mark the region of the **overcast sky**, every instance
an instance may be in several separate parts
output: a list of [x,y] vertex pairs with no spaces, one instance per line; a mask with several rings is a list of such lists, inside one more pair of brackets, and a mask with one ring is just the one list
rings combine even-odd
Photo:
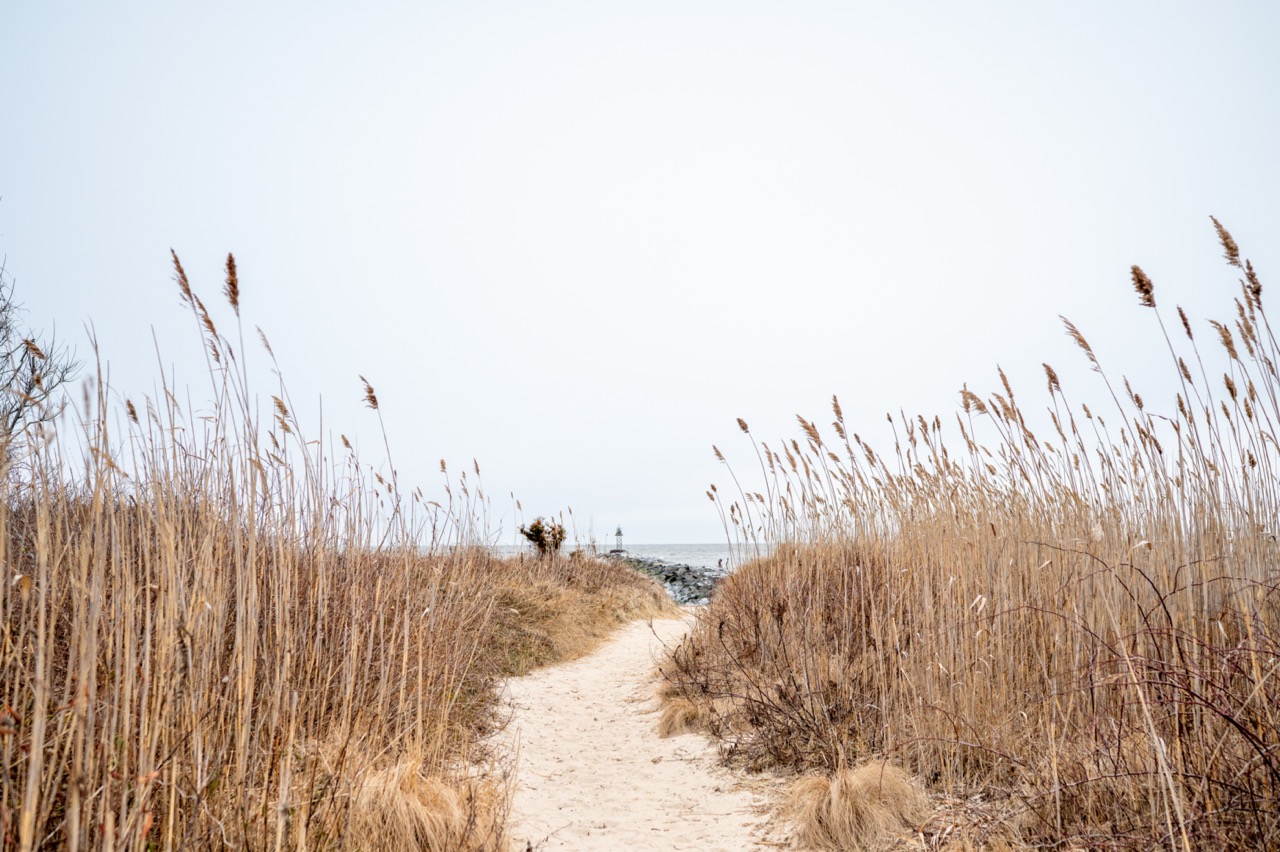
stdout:
[[[87,348],[85,326],[92,323],[119,396],[152,393],[161,362],[198,396],[208,387],[202,354],[172,279],[171,246],[224,326],[232,316],[219,296],[225,253],[238,257],[245,323],[267,332],[303,420],[354,438],[368,461],[384,456],[376,416],[361,405],[360,373],[376,386],[400,480],[439,492],[438,459],[459,467],[478,459],[504,542],[517,522],[509,493],[532,515],[573,508],[580,536],[624,528],[628,542],[717,541],[724,536],[704,489],[730,480],[710,450],[717,443],[745,474],[756,462],[734,420],[742,416],[764,440],[792,434],[797,412],[825,424],[836,393],[853,428],[880,436],[886,410],[951,415],[962,383],[986,392],[1002,364],[1027,400],[1040,399],[1046,360],[1087,399],[1096,388],[1056,316],[1072,317],[1107,364],[1137,377],[1166,363],[1128,281],[1130,263],[1144,265],[1163,308],[1179,301],[1198,315],[1228,313],[1235,277],[1223,264],[1208,215],[1222,219],[1272,288],[1280,284],[1280,5],[1269,3],[1084,2],[1076,3],[557,2],[9,3],[0,16],[0,248],[33,324]],[[260,357],[252,363],[264,400],[275,385]]]

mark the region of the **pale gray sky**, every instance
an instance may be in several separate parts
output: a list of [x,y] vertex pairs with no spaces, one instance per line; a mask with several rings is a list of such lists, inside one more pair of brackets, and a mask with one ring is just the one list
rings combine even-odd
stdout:
[[[1068,314],[1116,371],[1165,373],[1149,321],[1129,288],[1128,264],[1140,262],[1156,282],[1159,303],[1224,314],[1234,293],[1207,216],[1222,218],[1271,287],[1280,287],[1280,7],[1273,3],[1031,3],[583,2],[533,3],[10,3],[0,15],[0,244],[34,324],[80,343],[91,320],[118,393],[139,397],[155,386],[154,326],[164,361],[199,395],[207,385],[203,358],[172,281],[167,249],[178,251],[198,291],[230,322],[219,294],[226,251],[238,256],[245,321],[267,331],[305,421],[324,403],[326,429],[358,438],[366,460],[382,455],[376,418],[360,405],[359,373],[376,385],[401,479],[437,492],[439,458],[459,467],[477,458],[505,541],[511,540],[513,491],[529,517],[573,506],[581,534],[624,526],[630,542],[713,541],[723,537],[704,488],[729,479],[709,449],[716,442],[747,472],[755,463],[733,420],[740,415],[765,439],[792,433],[796,412],[825,423],[836,392],[853,427],[880,436],[886,410],[950,415],[963,383],[985,392],[1002,364],[1028,400],[1038,399],[1046,359],[1087,398],[1096,390],[1056,318]],[[264,399],[274,385],[260,358],[254,364]]]

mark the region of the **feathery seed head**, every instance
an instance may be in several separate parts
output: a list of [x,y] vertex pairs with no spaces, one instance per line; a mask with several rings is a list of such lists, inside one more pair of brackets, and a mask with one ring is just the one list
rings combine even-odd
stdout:
[[1224,251],[1224,257],[1230,265],[1238,267],[1242,266],[1239,255],[1239,250],[1238,246],[1230,234],[1215,217],[1211,216],[1211,219],[1217,232],[1221,244]]
[[175,273],[182,297],[186,302],[191,302],[192,298],[192,293],[187,276],[175,251],[171,247],[171,255],[175,269]]
[[1253,301],[1254,307],[1261,308],[1261,298],[1262,286],[1258,277],[1252,266],[1251,261],[1245,260],[1245,272],[1249,287],[1249,291]]
[[1048,363],[1042,364],[1046,374],[1048,384],[1048,388],[1051,394],[1056,390],[1060,390],[1060,383],[1055,371]]
[[1100,371],[1100,366],[1092,349],[1076,326],[1069,320],[1065,317],[1061,317],[1069,335],[1086,354],[1092,364],[1095,371]]
[[236,262],[232,253],[228,253],[226,263],[226,279],[224,292],[238,319],[240,315],[239,308],[239,289]]
[[997,371],[1003,386],[1011,402],[1014,398],[1014,394],[1007,376],[1001,367],[997,364]]
[[359,377],[364,387],[365,394],[364,399],[368,406],[374,410],[378,410],[378,401],[374,389],[368,381],[361,375]]
[[1154,308],[1156,305],[1154,297],[1154,287],[1152,281],[1138,265],[1131,265],[1132,280],[1136,291],[1139,295],[1141,305],[1145,307]]
[[968,414],[971,410],[975,410],[980,414],[987,414],[987,408],[983,401],[975,394],[968,389],[966,384],[961,391],[963,410]]
[[744,433],[749,433],[749,429],[748,425],[744,419],[740,417],[737,418],[737,423],[740,429]]
[[806,435],[816,446],[821,446],[822,444],[818,431],[814,425],[806,420],[801,416],[797,414],[797,419]]
[[192,294],[192,299],[198,311],[201,321],[211,336],[216,339],[217,337],[217,331],[209,313],[198,296]]
[[1233,337],[1229,329],[1224,325],[1216,321],[1212,320],[1210,322],[1218,332],[1220,341],[1228,353],[1229,357],[1233,360],[1239,360]]

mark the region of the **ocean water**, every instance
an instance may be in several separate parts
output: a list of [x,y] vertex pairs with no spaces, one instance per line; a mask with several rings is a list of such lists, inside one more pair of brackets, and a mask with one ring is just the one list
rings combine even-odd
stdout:
[[[623,544],[626,555],[674,564],[681,564],[713,570],[719,569],[726,573],[761,552],[753,547],[730,546],[727,542],[714,543]],[[493,548],[500,554],[507,555],[532,551],[531,547],[506,545]],[[599,549],[606,551],[612,548],[601,544]]]

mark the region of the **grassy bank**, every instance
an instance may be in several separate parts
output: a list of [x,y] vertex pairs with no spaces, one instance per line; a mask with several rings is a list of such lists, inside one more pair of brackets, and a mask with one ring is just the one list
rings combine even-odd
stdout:
[[[479,487],[463,474],[439,505],[359,460],[344,437],[333,452],[306,438],[282,385],[261,418],[252,400],[241,349],[220,332],[175,259],[179,287],[208,354],[214,401],[199,413],[182,410],[171,387],[157,400],[112,402],[100,379],[82,414],[6,446],[0,518],[0,626],[0,835],[6,848],[129,849],[217,848],[496,849],[503,843],[504,794],[482,740],[499,721],[495,687],[501,678],[587,652],[622,620],[665,612],[671,605],[657,583],[622,568],[591,560],[502,560],[471,546]],[[229,264],[226,294],[239,326],[238,282]],[[379,407],[373,388],[365,385],[368,404]]]
[[1109,394],[1105,413],[1073,400],[1047,364],[1048,410],[1029,415],[1007,382],[985,398],[966,391],[954,425],[923,418],[898,420],[896,452],[882,455],[846,427],[838,401],[828,435],[802,417],[800,435],[775,447],[759,444],[762,484],[724,508],[739,534],[777,543],[773,556],[745,566],[724,582],[692,635],[667,663],[667,728],[702,727],[723,740],[729,756],[752,768],[790,767],[818,776],[798,785],[793,811],[808,842],[833,848],[884,842],[896,832],[955,848],[1065,844],[1073,848],[1273,848],[1280,843],[1280,534],[1279,349],[1263,307],[1261,283],[1224,229],[1218,237],[1241,282],[1230,319],[1202,324],[1156,303],[1155,287],[1137,266],[1131,272],[1140,303],[1161,326],[1179,391],[1169,411],[1153,411],[1126,379],[1114,380],[1075,326],[1066,326]]

